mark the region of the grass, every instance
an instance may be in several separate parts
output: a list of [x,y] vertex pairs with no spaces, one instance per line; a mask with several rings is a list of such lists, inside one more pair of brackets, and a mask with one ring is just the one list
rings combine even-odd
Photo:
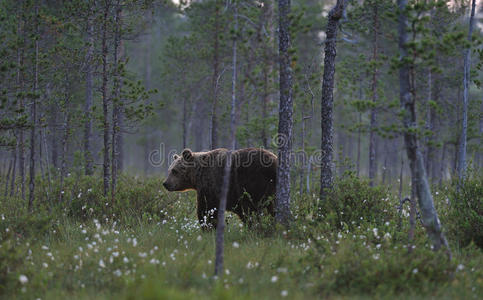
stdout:
[[[168,194],[159,189],[160,180],[152,179],[145,181],[125,177],[120,187],[118,207],[113,211],[99,193],[98,178],[81,178],[65,185],[65,194],[75,196],[64,204],[49,211],[45,195],[39,193],[35,213],[28,215],[18,198],[8,198],[2,201],[0,235],[0,294],[2,298],[17,299],[220,299],[394,298],[411,299],[417,298],[475,299],[483,294],[482,251],[473,243],[463,247],[451,241],[454,258],[449,262],[444,253],[431,251],[423,229],[418,225],[412,247],[407,244],[408,221],[404,218],[402,228],[398,231],[396,213],[384,215],[384,223],[379,222],[384,209],[394,209],[397,200],[383,189],[372,193],[364,192],[364,197],[385,197],[373,221],[366,210],[364,214],[366,221],[351,222],[345,218],[341,225],[333,223],[339,215],[327,208],[322,218],[315,219],[313,205],[316,201],[315,196],[295,195],[293,205],[294,221],[289,230],[268,225],[254,230],[243,227],[235,215],[230,215],[225,236],[225,273],[219,278],[214,278],[214,232],[202,232],[196,224],[194,194]],[[332,197],[354,201],[355,197],[348,197],[347,188]],[[364,182],[352,185],[359,191]],[[355,219],[357,210],[351,209],[351,214]],[[348,209],[342,205],[339,212]],[[45,190],[40,182],[40,190]]]

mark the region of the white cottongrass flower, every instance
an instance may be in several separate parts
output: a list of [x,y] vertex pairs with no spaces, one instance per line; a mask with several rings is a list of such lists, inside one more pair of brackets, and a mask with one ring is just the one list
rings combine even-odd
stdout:
[[137,254],[139,255],[139,257],[143,258],[147,257],[147,253],[145,252],[141,252]]
[[418,272],[418,268],[416,268],[412,270],[413,275],[414,274],[417,274]]
[[238,242],[233,242],[233,247],[235,248],[239,248],[239,246],[240,246]]
[[102,258],[101,260],[100,258],[99,262],[99,266],[103,268],[105,268],[105,264]]
[[19,280],[21,284],[25,284],[28,283],[28,277],[25,275],[21,274],[19,277]]
[[457,270],[460,271],[464,270],[464,265],[463,264],[459,264],[457,267]]
[[48,264],[44,262],[43,261],[42,265],[44,268],[48,268]]
[[129,261],[130,260],[126,257],[124,257],[123,260],[124,263],[128,263]]
[[281,292],[281,296],[284,297],[288,296],[288,291],[286,290],[282,290]]
[[113,270],[113,274],[118,277],[122,276],[122,272],[118,269],[117,268],[114,272]]
[[272,276],[271,278],[271,282],[274,283],[278,281],[278,277],[276,276]]
[[47,246],[43,245],[41,247],[42,250],[48,250],[49,248]]
[[376,253],[377,254],[373,254],[373,256],[372,256],[374,260],[378,260],[380,258],[380,254]]

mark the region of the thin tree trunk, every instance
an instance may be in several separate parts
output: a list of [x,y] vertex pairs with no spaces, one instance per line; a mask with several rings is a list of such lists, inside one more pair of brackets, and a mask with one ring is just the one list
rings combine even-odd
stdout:
[[8,195],[8,186],[13,167],[13,163],[14,159],[10,160],[9,164],[5,178],[5,184],[4,197],[6,198]]
[[225,213],[230,181],[232,158],[232,152],[235,148],[236,141],[235,136],[236,99],[237,64],[237,43],[238,17],[237,4],[235,0],[233,4],[234,14],[234,29],[235,35],[233,38],[233,57],[232,66],[233,70],[232,77],[232,89],[231,116],[230,128],[231,150],[227,153],[223,180],[222,191],[218,212],[218,216],[216,232],[215,276],[221,275],[222,273],[224,262],[224,241],[225,219]]
[[[69,120],[68,111],[68,107],[67,103],[65,104],[63,115],[63,123],[62,127],[63,131],[62,140],[61,144],[62,144],[61,162],[60,177],[60,189],[59,202],[63,204],[64,198],[64,183],[67,171],[66,161],[67,157],[67,153],[68,139],[69,129],[68,124]],[[66,94],[66,101],[68,96]]]
[[336,40],[339,21],[342,17],[345,7],[345,0],[338,0],[333,9],[329,12],[326,33],[324,67],[322,87],[321,112],[321,127],[322,131],[321,146],[321,152],[322,156],[321,163],[321,175],[320,180],[321,184],[320,191],[320,199],[325,201],[328,190],[332,187],[333,181],[333,172],[332,168],[333,162],[333,93],[335,69],[336,47]]
[[[416,116],[415,99],[412,94],[414,86],[411,86],[409,67],[404,62],[399,68],[400,99],[401,107],[404,113],[403,117],[404,137],[408,159],[410,164],[411,176],[414,188],[418,199],[422,217],[422,222],[431,240],[435,250],[439,249],[443,246],[447,248],[448,254],[450,255],[449,247],[445,237],[441,229],[441,225],[435,208],[427,179],[422,155],[418,147],[418,141],[414,130],[417,125],[416,120]],[[400,56],[400,61],[405,62],[408,55],[407,50],[408,37],[407,34],[407,17],[405,13],[400,13],[398,19],[399,46]],[[405,12],[407,4],[407,0],[398,0],[397,2],[400,12]]]
[[121,20],[122,8],[119,0],[116,3],[115,23],[114,44],[113,54],[114,52],[114,59],[113,63],[114,75],[113,100],[112,119],[112,136],[111,169],[112,167],[111,174],[112,178],[111,183],[111,207],[114,208],[118,173],[119,160],[118,156],[119,152],[118,137],[120,133],[119,120],[122,107],[121,90],[120,65],[121,53]]
[[108,17],[109,15],[110,1],[105,0],[103,17],[102,38],[102,92],[103,114],[103,140],[104,144],[103,155],[103,193],[106,198],[108,196],[110,179],[110,164],[109,151],[110,147],[109,140],[109,122],[108,118],[109,102],[107,91],[108,78],[107,61],[108,57],[107,36]]
[[[146,44],[144,56],[145,60],[144,62],[145,66],[144,80],[146,88],[149,89],[151,88],[151,82],[152,70],[151,66],[152,62],[151,61],[152,37],[152,33],[148,32],[146,39]],[[150,168],[149,154],[150,150],[149,145],[149,137],[150,139],[149,132],[151,131],[148,124],[145,124],[143,132],[144,138],[143,150],[144,154],[143,159],[143,166],[144,176],[147,176]],[[146,21],[148,26],[150,26],[152,22],[152,14],[151,10],[147,10],[146,15]],[[146,105],[149,104],[149,99],[146,100]]]
[[264,23],[267,25],[268,36],[268,40],[264,44],[264,79],[263,88],[264,86],[262,101],[262,131],[261,136],[263,148],[267,149],[270,145],[270,138],[268,135],[267,122],[269,105],[273,102],[272,95],[272,86],[273,78],[272,80],[273,66],[273,51],[275,36],[274,28],[273,24],[274,6],[274,0],[267,0],[265,5],[263,14],[261,14],[262,19],[260,22],[262,27]]
[[378,33],[379,25],[378,14],[378,10],[377,1],[372,5],[373,11],[373,22],[372,26],[373,34],[373,53],[372,60],[373,64],[372,77],[371,89],[373,106],[370,113],[370,126],[369,133],[370,131],[369,144],[369,174],[370,186],[373,186],[377,176],[377,162],[376,158],[377,142],[376,132],[375,132],[377,124],[376,118],[377,116],[376,106],[378,98],[377,88],[378,82],[378,70],[377,66],[378,54]]
[[10,188],[10,197],[13,197],[15,188],[16,174],[17,155],[19,143],[17,141],[16,147],[12,154],[13,154],[13,166],[11,179]]
[[31,212],[33,208],[34,195],[35,187],[35,149],[36,139],[37,115],[37,100],[38,84],[39,62],[38,64],[39,56],[39,14],[39,4],[37,0],[35,3],[35,34],[36,36],[34,44],[34,67],[33,74],[34,72],[33,95],[33,100],[31,110],[31,123],[30,152],[30,165],[29,169],[30,173],[29,190],[29,197],[28,208]]
[[287,225],[291,216],[290,209],[290,171],[291,163],[290,158],[292,146],[293,110],[292,87],[292,82],[293,72],[290,64],[291,62],[289,50],[291,46],[290,41],[290,22],[289,18],[290,12],[290,0],[279,0],[279,53],[280,75],[279,83],[280,87],[280,98],[279,113],[278,136],[277,140],[279,165],[277,175],[276,198],[276,218],[277,222]]
[[442,150],[442,156],[441,160],[440,171],[439,186],[442,187],[442,183],[444,179],[445,167],[446,167],[445,160],[446,149],[447,143],[443,143]]
[[[25,109],[24,98],[24,75],[23,71],[24,65],[24,49],[26,42],[26,38],[24,30],[25,24],[25,20],[24,15],[21,11],[18,16],[17,35],[23,39],[22,46],[18,45],[17,58],[18,67],[17,68],[17,78],[18,94],[20,94],[18,108],[21,113],[18,113],[20,117]],[[24,130],[19,128],[18,149],[19,155],[19,171],[21,183],[21,194],[22,200],[26,201],[25,192],[25,149]]]
[[85,175],[93,175],[93,160],[91,140],[92,140],[92,121],[91,112],[93,100],[93,68],[94,42],[94,38],[93,11],[90,9],[89,14],[87,21],[87,41],[88,45],[86,61],[86,95],[84,109],[84,145]]
[[[468,108],[469,98],[468,94],[469,90],[470,74],[471,52],[471,44],[464,52],[465,53],[464,62],[464,66],[463,89],[463,106],[462,127],[459,147],[458,168],[458,175],[460,182],[464,179],[466,175],[467,163],[466,164],[467,141],[468,114]],[[472,37],[475,9],[476,4],[474,0],[472,0],[472,6],[470,18],[469,22],[468,41],[471,43]]]
[[217,122],[218,96],[218,88],[219,66],[219,45],[220,15],[219,0],[215,0],[215,15],[214,20],[215,24],[214,37],[213,60],[213,66],[212,89],[212,94],[213,98],[212,101],[211,122],[210,127],[211,143],[210,148],[214,149],[218,147],[218,126]]

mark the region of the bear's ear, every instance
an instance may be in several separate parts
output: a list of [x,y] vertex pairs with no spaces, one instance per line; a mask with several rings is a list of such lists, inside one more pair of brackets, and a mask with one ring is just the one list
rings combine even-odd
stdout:
[[183,149],[182,155],[184,160],[188,161],[192,161],[193,159],[193,154],[191,150],[189,149],[185,149],[184,151]]
[[176,154],[174,154],[173,157],[174,160],[177,160],[180,156]]

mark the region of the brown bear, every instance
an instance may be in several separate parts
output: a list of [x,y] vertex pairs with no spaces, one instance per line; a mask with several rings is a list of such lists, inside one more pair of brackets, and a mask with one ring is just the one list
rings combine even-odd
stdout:
[[[247,223],[251,214],[259,216],[266,210],[270,215],[274,216],[274,197],[276,189],[276,176],[278,163],[277,156],[267,150],[255,148],[248,148],[233,151],[229,186],[226,209],[238,215],[244,223]],[[180,191],[195,190],[197,194],[197,213],[200,224],[203,229],[216,228],[217,212],[220,200],[226,159],[229,150],[222,148],[206,152],[193,152],[189,149],[185,149],[181,156],[175,155],[174,160],[168,170],[168,176],[163,185],[168,191]]]

